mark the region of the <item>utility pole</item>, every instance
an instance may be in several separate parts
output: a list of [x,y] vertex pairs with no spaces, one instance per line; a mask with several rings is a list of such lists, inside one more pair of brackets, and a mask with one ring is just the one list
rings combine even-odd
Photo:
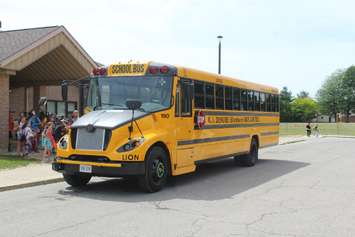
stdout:
[[219,39],[218,54],[218,74],[221,74],[221,41],[223,37],[223,36],[220,35],[216,37]]

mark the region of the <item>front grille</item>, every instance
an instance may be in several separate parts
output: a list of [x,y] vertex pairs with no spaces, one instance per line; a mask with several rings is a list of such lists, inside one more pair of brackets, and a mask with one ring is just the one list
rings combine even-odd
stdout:
[[84,127],[83,128],[79,128],[77,129],[76,140],[76,149],[89,150],[104,150],[105,133],[105,129],[101,128],[96,128],[92,131],[88,131],[88,129]]
[[96,156],[80,155],[72,155],[67,159],[76,161],[91,162],[105,163],[109,163],[111,162],[109,158],[102,156]]

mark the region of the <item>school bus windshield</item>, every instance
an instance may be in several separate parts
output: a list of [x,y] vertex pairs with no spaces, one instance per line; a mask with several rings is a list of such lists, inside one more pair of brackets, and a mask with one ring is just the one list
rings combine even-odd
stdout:
[[142,102],[141,110],[148,112],[152,112],[162,110],[170,107],[171,103],[172,83],[172,76],[128,76],[126,77],[100,77],[92,78],[90,82],[90,87],[88,95],[88,101],[87,105],[95,110],[112,109],[127,109],[126,104],[126,100],[131,99],[138,100]]

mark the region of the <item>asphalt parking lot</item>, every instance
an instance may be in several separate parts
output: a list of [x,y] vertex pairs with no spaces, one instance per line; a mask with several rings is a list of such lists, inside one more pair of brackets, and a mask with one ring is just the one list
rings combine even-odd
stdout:
[[256,167],[248,168],[237,167],[231,159],[201,166],[196,173],[174,178],[163,191],[152,194],[142,193],[134,181],[115,179],[96,179],[83,189],[73,189],[64,183],[53,184],[4,192],[0,192],[0,236],[153,236],[308,236],[355,236],[355,139],[337,138],[317,138],[302,142],[263,149],[260,153],[260,160]]

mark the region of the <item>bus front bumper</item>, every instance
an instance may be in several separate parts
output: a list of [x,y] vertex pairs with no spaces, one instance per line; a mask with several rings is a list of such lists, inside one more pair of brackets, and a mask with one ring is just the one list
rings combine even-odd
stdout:
[[89,174],[93,176],[108,177],[119,177],[135,175],[145,175],[145,167],[144,162],[137,162],[131,163],[127,162],[115,164],[115,166],[106,164],[87,162],[69,162],[60,160],[52,162],[52,170],[65,174]]

